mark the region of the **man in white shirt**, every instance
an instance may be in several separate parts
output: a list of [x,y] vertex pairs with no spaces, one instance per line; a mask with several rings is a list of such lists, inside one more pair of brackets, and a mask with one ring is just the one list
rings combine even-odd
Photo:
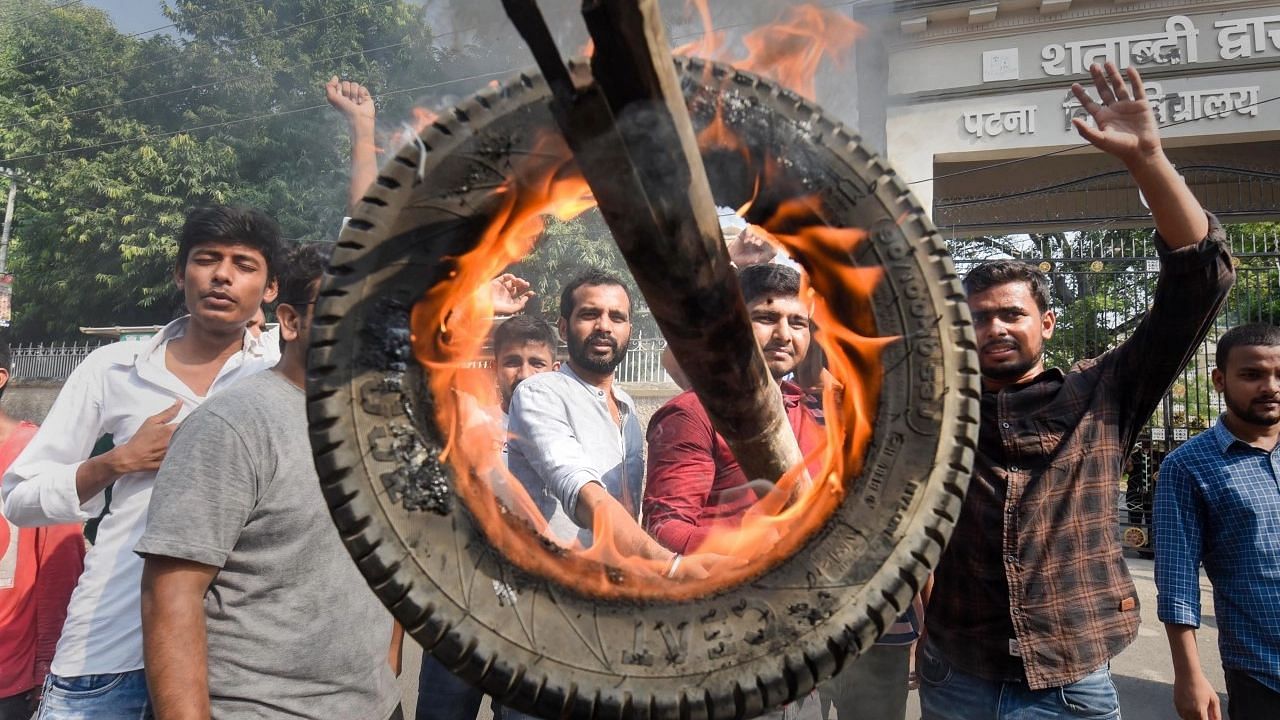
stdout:
[[511,398],[509,428],[509,468],[543,512],[550,533],[561,542],[592,545],[592,529],[600,516],[608,516],[613,545],[627,555],[665,562],[669,576],[692,579],[707,578],[713,557],[704,555],[685,558],[662,547],[644,532],[638,521],[644,473],[643,435],[633,401],[615,382],[615,372],[631,341],[631,298],[619,278],[600,271],[590,271],[568,283],[562,292],[558,332],[568,345],[568,360],[558,371],[536,374],[519,383]]
[[[85,521],[102,511],[104,489],[113,486],[111,508],[99,526],[96,545],[88,552],[45,686],[39,720],[141,718],[151,714],[144,675],[140,608],[141,559],[131,551],[144,530],[155,474],[178,422],[214,392],[278,362],[280,348],[259,342],[247,331],[246,324],[262,304],[276,298],[275,273],[283,248],[277,223],[259,210],[212,206],[190,212],[180,235],[175,277],[189,314],[172,322],[150,341],[116,343],[96,350],[71,374],[37,434],[3,477],[4,515],[19,527]],[[103,434],[112,434],[117,446],[103,455],[88,458],[94,445]]]

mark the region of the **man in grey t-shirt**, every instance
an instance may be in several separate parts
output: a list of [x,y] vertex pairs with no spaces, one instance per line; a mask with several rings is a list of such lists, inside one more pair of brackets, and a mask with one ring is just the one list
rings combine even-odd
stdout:
[[307,330],[324,258],[313,245],[296,251],[282,271],[279,317],[284,348],[280,365],[241,382],[203,405],[178,428],[156,480],[145,533],[134,550],[145,558],[142,586],[143,633],[147,678],[157,718],[291,718],[383,720],[399,716],[399,689],[389,661],[394,622],[363,578],[344,547],[330,516],[313,466],[303,392]]

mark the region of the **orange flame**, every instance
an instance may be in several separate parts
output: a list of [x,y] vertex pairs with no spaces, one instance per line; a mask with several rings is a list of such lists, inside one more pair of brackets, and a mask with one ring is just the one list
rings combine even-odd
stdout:
[[[602,597],[690,597],[740,582],[792,554],[831,514],[846,494],[845,480],[858,474],[871,439],[882,374],[880,351],[897,338],[877,338],[869,310],[855,311],[851,325],[842,324],[826,298],[832,298],[847,317],[850,306],[868,308],[881,270],[855,265],[851,253],[866,236],[862,230],[829,226],[817,198],[793,198],[780,203],[752,229],[799,260],[808,273],[801,293],[811,300],[817,328],[813,338],[826,353],[831,381],[822,390],[827,429],[822,444],[737,520],[716,528],[696,551],[730,556],[734,560],[717,567],[712,579],[683,583],[665,578],[665,563],[640,558],[634,548],[616,547],[607,518],[598,517],[591,549],[554,543],[545,537],[546,523],[524,489],[500,462],[502,430],[483,409],[499,403],[493,378],[475,366],[492,325],[492,302],[485,290],[490,279],[526,256],[544,229],[545,215],[568,221],[596,204],[560,135],[543,132],[534,150],[520,158],[501,187],[491,194],[492,219],[472,250],[455,259],[449,281],[434,286],[412,311],[413,352],[429,373],[428,385],[436,401],[436,421],[447,439],[444,456],[454,469],[457,491],[494,547],[525,570]],[[711,16],[705,0],[693,0],[707,32],[700,41],[676,50],[719,60],[773,79],[812,99],[814,78],[825,52],[845,53],[861,28],[848,19],[815,6],[791,8],[776,25],[751,32],[743,39],[749,53],[743,58],[726,58],[723,33],[711,29]],[[741,153],[755,179],[751,197],[738,212],[744,215],[784,171],[774,157],[760,157],[727,125],[722,102],[717,104],[714,119],[697,134],[700,149]],[[423,128],[436,119],[420,115]]]
[[721,62],[775,81],[801,96],[811,100],[816,98],[816,76],[823,59],[830,58],[838,67],[842,66],[856,39],[862,34],[863,27],[850,18],[818,5],[808,4],[787,8],[774,23],[751,31],[742,38],[747,53],[741,57],[734,56],[726,44],[723,32],[714,29],[706,0],[690,0],[696,7],[705,31],[699,40],[678,47],[672,52]]

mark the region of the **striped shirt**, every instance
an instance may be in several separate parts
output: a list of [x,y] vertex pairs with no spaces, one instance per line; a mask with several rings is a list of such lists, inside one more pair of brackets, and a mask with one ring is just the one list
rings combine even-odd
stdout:
[[1225,668],[1242,671],[1280,693],[1280,461],[1280,450],[1264,451],[1236,438],[1221,420],[1212,428],[1195,437],[1168,456],[1160,468],[1154,508],[1158,618],[1166,623],[1200,627],[1201,611],[1198,565],[1202,563],[1212,584],[1221,657]]

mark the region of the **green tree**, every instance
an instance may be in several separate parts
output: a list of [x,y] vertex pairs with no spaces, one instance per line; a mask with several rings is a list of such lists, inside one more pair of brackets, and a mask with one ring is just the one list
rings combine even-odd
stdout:
[[14,275],[15,338],[22,340],[73,338],[83,325],[159,323],[169,320],[175,308],[171,266],[177,231],[187,208],[214,202],[259,206],[278,218],[288,238],[333,239],[342,218],[349,152],[343,120],[325,107],[321,83],[335,73],[368,83],[380,99],[380,114],[392,127],[407,118],[415,101],[431,102],[416,89],[441,79],[441,66],[420,6],[401,0],[272,0],[266,1],[180,0],[164,6],[179,34],[125,38],[99,9],[48,0],[0,0],[0,164],[23,171],[9,266]]

